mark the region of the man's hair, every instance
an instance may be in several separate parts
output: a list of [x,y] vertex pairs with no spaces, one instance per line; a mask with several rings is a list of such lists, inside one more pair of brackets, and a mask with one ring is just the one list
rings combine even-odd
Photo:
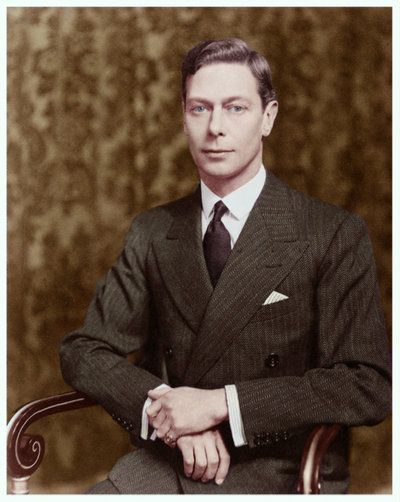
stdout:
[[188,77],[195,74],[201,67],[212,64],[219,63],[235,63],[247,65],[251,71],[257,82],[258,92],[264,110],[269,101],[276,100],[276,93],[273,87],[270,67],[266,59],[260,54],[250,49],[244,41],[238,38],[226,38],[228,39],[202,41],[195,46],[188,52],[183,61],[181,69],[182,79],[182,94],[184,102],[186,101],[186,83]]

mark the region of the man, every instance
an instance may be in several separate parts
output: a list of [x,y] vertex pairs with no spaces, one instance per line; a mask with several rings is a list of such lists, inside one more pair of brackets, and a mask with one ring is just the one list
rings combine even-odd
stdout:
[[[278,107],[267,61],[238,39],[201,42],[188,53],[182,65],[184,127],[201,182],[199,189],[187,197],[143,213],[134,220],[119,260],[99,284],[83,327],[65,338],[61,348],[62,371],[67,382],[99,402],[130,434],[138,449],[117,461],[107,480],[92,488],[90,493],[293,493],[304,439],[316,423],[338,423],[347,426],[378,423],[390,410],[390,373],[388,352],[371,248],[364,222],[358,217],[290,189],[262,167],[263,137],[270,135]],[[346,436],[344,431],[331,449],[324,467],[324,492],[342,493],[347,491]],[[125,356],[140,349],[143,356],[137,365],[130,364]]]

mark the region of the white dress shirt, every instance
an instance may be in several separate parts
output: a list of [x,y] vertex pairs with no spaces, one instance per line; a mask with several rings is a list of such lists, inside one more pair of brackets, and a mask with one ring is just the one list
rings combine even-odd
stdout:
[[[219,200],[223,201],[228,210],[222,217],[222,222],[230,234],[232,249],[236,242],[254,205],[262,190],[266,179],[266,171],[262,165],[254,177],[244,185],[232,192],[222,199],[208,188],[206,184],[201,181],[202,217],[202,237],[204,238],[205,233],[214,213],[214,206]],[[244,432],[237,391],[235,385],[226,385],[225,387],[230,425],[232,436],[235,446],[241,446],[247,444]],[[143,407],[141,437],[146,440],[148,436],[148,420],[145,411],[152,401],[148,397]],[[156,438],[155,432],[152,433],[151,440]]]
[[204,238],[205,233],[214,213],[214,204],[220,200],[223,201],[228,210],[222,217],[222,221],[229,233],[231,238],[231,249],[234,246],[254,205],[262,190],[266,179],[266,170],[261,166],[257,174],[249,181],[222,199],[214,193],[201,180],[202,218],[202,237]]
[[[208,188],[206,184],[201,181],[202,214],[202,237],[204,238],[207,228],[213,216],[215,204],[221,199],[228,210],[222,217],[221,221],[229,232],[231,240],[231,249],[233,248],[255,203],[261,192],[265,183],[266,177],[266,170],[261,165],[258,173],[249,181],[222,199]],[[241,446],[247,444],[244,431],[237,392],[235,385],[227,385],[225,386],[230,425],[232,436],[235,446]]]

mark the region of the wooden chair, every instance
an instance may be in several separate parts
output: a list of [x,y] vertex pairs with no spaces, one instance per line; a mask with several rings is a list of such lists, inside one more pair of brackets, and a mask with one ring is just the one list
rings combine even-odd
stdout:
[[[9,422],[7,442],[7,460],[8,474],[11,479],[11,490],[13,494],[29,494],[29,488],[28,483],[31,476],[39,467],[45,452],[45,442],[43,437],[39,435],[32,435],[25,433],[30,425],[44,417],[57,413],[97,405],[82,393],[73,391],[30,402],[18,410]],[[297,486],[297,492],[301,494],[319,494],[321,488],[320,471],[321,459],[341,428],[337,425],[318,425],[311,432],[304,447]]]

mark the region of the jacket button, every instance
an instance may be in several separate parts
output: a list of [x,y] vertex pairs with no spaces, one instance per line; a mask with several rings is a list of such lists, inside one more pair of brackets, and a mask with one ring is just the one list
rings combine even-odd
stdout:
[[279,366],[279,355],[275,353],[270,353],[266,359],[265,360],[265,365],[270,368],[275,368]]
[[256,438],[254,441],[256,447],[257,445],[257,447],[261,446],[262,442],[261,444],[261,440],[260,438]]
[[256,446],[261,446],[262,442],[262,438],[261,434],[255,434],[254,437],[254,442]]
[[165,354],[167,357],[171,357],[173,353],[173,351],[172,347],[169,347],[165,349]]

